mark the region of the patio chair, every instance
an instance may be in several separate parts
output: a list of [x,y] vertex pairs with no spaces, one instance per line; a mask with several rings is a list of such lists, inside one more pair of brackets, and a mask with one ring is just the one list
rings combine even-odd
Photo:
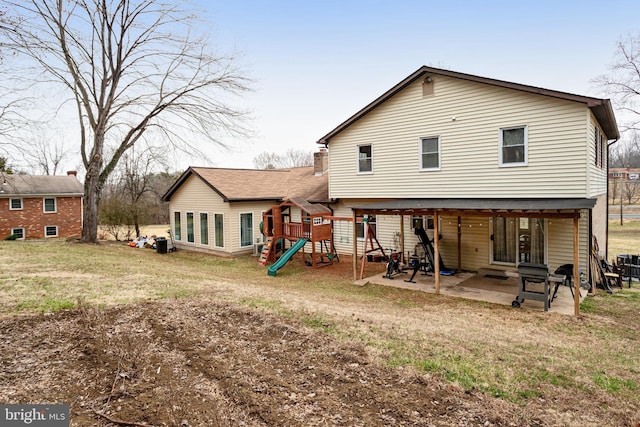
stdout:
[[[558,274],[566,276],[566,279],[562,282],[556,282],[554,290],[552,297],[552,301],[557,297],[557,293],[560,285],[568,286],[571,292],[572,297],[575,297],[572,283],[573,275],[573,264],[564,264],[559,267],[555,270],[554,274]],[[580,279],[582,279],[583,273],[581,268],[579,268]],[[582,299],[582,295],[580,291],[580,296]]]

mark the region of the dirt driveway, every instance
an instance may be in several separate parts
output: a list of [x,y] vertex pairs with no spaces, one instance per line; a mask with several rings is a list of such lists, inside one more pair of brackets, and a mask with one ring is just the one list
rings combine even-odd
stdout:
[[549,425],[551,420],[536,418],[505,402],[444,384],[427,375],[377,365],[362,347],[341,344],[329,335],[254,309],[181,299],[171,301],[136,304],[102,310],[87,308],[47,315],[8,318],[0,321],[0,401],[28,403],[66,403],[71,405],[72,425],[267,426],[347,425],[352,426],[392,425],[445,426],[451,425],[480,426]]

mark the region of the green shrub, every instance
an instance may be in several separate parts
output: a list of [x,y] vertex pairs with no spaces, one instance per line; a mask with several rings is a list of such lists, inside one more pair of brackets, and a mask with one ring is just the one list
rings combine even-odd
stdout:
[[18,239],[19,237],[19,236],[15,234],[12,234],[8,236],[4,239],[8,241],[9,241]]

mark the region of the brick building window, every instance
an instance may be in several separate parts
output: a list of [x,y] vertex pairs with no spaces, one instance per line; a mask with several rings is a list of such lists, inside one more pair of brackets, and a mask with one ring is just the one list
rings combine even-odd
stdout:
[[58,227],[56,226],[46,226],[45,229],[45,237],[57,237],[58,235]]
[[17,236],[17,239],[24,239],[25,235],[25,231],[24,228],[12,228],[11,231],[11,235],[13,235]]
[[44,210],[45,213],[53,213],[57,211],[56,204],[56,199],[54,198],[44,198],[43,202]]
[[23,204],[22,199],[18,198],[16,199],[10,199],[10,210],[22,210],[23,208]]

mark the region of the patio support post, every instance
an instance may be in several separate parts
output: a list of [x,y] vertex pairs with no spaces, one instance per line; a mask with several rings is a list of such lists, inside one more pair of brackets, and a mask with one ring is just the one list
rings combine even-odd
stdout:
[[353,276],[354,280],[357,280],[357,259],[358,255],[357,250],[357,229],[356,231],[357,218],[355,210],[352,210],[352,233],[353,251],[352,249],[353,255],[353,261],[352,259],[353,267]]
[[459,273],[462,271],[461,266],[461,237],[462,231],[461,233],[462,227],[461,218],[459,215],[457,218],[457,259],[458,263],[457,272]]
[[574,284],[573,282],[574,290],[574,315],[579,317],[580,313],[580,282],[581,280],[579,274],[579,240],[578,236],[579,226],[579,214],[575,214],[573,220],[573,247],[574,251],[573,256],[573,274]]
[[438,211],[436,209],[434,212],[434,260],[435,290],[435,294],[440,295],[440,265],[439,258],[440,260],[439,251],[439,229],[438,225],[439,219]]
[[400,213],[400,246],[401,256],[400,260],[406,263],[404,256],[405,251],[404,242],[405,237],[404,236],[404,215]]
[[367,242],[369,241],[370,237],[369,233],[370,229],[369,228],[368,217],[364,216],[362,220],[364,232],[363,250],[363,254],[361,262],[359,279],[363,279],[366,261],[367,249]]

